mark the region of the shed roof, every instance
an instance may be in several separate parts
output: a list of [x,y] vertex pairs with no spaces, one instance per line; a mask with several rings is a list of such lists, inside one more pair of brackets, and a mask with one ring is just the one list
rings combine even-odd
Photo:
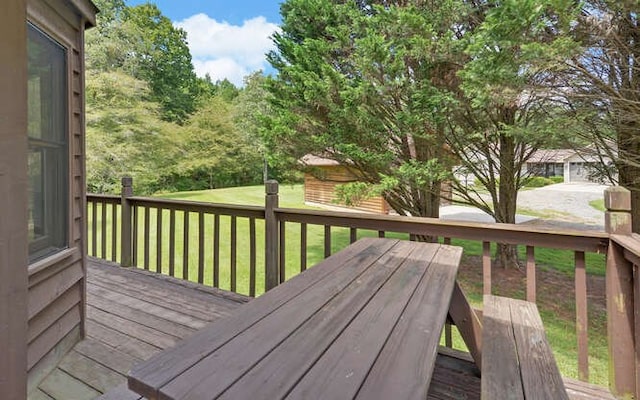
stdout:
[[310,166],[337,166],[341,164],[338,161],[331,159],[318,156],[310,154],[307,154],[300,159],[300,161],[303,165]]

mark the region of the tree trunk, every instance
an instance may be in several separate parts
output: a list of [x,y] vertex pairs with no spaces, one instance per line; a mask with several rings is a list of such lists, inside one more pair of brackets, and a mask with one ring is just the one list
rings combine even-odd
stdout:
[[640,136],[638,133],[639,127],[635,119],[635,115],[631,114],[631,110],[625,108],[620,102],[615,102],[616,110],[621,117],[616,127],[618,155],[617,166],[619,174],[619,184],[631,191],[632,232],[636,233],[640,233]]
[[[512,137],[505,135],[501,135],[500,140],[500,176],[498,186],[498,201],[494,205],[496,223],[506,223],[515,224],[515,219],[517,204],[517,193],[518,187],[513,169],[516,164],[515,159],[515,142]],[[519,267],[518,260],[517,246],[503,243],[498,243],[496,257],[498,262],[503,268],[512,267]]]
[[619,184],[631,191],[631,195],[632,232],[636,233],[640,233],[640,167],[629,165],[624,165],[619,167]]

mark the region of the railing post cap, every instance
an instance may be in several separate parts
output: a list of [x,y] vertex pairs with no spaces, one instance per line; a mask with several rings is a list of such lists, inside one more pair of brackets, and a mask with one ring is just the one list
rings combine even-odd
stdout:
[[631,198],[630,191],[624,187],[618,186],[613,186],[605,189],[604,194],[604,198],[605,208],[610,211],[631,211]]
[[279,188],[278,190],[279,186],[278,181],[274,180],[269,180],[265,182],[265,188],[266,194],[278,194]]
[[132,177],[124,176],[121,181],[123,187],[124,186],[128,186],[126,187],[132,186],[133,180],[133,178]]

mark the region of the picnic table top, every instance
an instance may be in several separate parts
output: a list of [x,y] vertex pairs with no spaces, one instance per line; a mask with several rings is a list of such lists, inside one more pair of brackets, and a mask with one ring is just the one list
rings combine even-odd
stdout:
[[137,366],[130,372],[128,382],[131,389],[150,399],[265,398],[407,399],[426,398],[434,367],[441,334],[450,306],[462,250],[453,246],[388,239],[369,238],[360,240],[258,298],[242,306],[231,316],[213,323],[180,343]]

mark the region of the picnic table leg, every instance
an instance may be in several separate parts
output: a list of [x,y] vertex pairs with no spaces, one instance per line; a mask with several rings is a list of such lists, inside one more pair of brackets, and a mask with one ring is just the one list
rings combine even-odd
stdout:
[[449,309],[449,315],[459,331],[469,351],[472,356],[477,367],[481,370],[482,330],[482,325],[480,320],[469,304],[462,290],[456,281],[454,288]]

